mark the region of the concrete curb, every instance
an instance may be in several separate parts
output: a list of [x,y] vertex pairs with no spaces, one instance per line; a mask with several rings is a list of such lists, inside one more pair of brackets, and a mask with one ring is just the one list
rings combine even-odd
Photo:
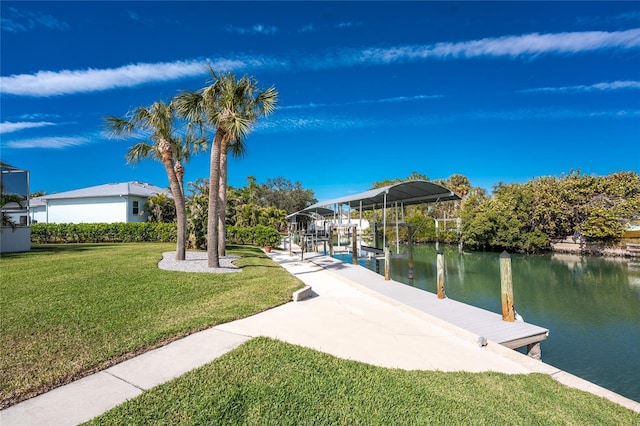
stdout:
[[298,302],[309,298],[313,296],[314,294],[311,286],[305,286],[305,287],[293,293],[292,298],[293,298],[293,302]]

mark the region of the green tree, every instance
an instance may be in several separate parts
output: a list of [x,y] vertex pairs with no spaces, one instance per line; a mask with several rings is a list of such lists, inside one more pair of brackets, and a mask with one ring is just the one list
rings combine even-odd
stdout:
[[176,209],[174,201],[164,193],[159,193],[148,198],[147,202],[145,204],[145,209],[148,213],[148,221],[158,223],[171,223],[175,221],[176,217]]
[[277,209],[283,210],[287,213],[293,213],[302,210],[317,201],[312,190],[308,189],[304,189],[299,181],[293,183],[289,180],[282,177],[278,177],[273,179],[269,178],[265,183],[257,187],[257,203],[263,207],[274,207]]
[[477,197],[472,194],[464,203],[462,211],[464,242],[470,246],[514,249],[520,251],[538,251],[548,248],[551,241],[575,234],[597,241],[614,241],[620,239],[624,232],[623,221],[630,221],[640,217],[640,176],[634,172],[620,172],[605,176],[586,176],[574,170],[560,177],[546,176],[536,178],[523,184],[497,184],[492,197]]
[[219,267],[220,248],[219,238],[224,248],[225,222],[223,221],[219,230],[218,219],[225,203],[226,185],[227,185],[226,156],[231,145],[233,152],[242,152],[245,140],[258,118],[269,115],[274,111],[277,100],[277,92],[273,86],[263,91],[258,89],[255,79],[247,76],[237,79],[233,73],[218,75],[210,66],[209,71],[212,78],[211,84],[196,92],[182,92],[173,100],[181,116],[212,130],[215,134],[211,150],[210,167],[210,190],[209,194],[207,238],[208,267]]
[[381,181],[377,181],[372,184],[370,189],[374,189],[395,184],[398,183],[415,180],[422,180],[427,181],[431,180],[425,175],[414,171],[412,171],[410,175],[406,178],[386,179]]
[[189,246],[199,249],[206,248],[207,224],[207,213],[209,194],[209,183],[207,178],[201,178],[187,185],[190,194],[187,198],[186,206],[187,214],[187,224],[188,242]]
[[172,195],[175,203],[177,220],[177,237],[176,260],[184,260],[186,247],[186,212],[184,192],[181,184],[184,171],[181,161],[186,160],[192,152],[196,152],[206,145],[206,140],[198,136],[188,128],[182,136],[178,134],[179,124],[177,120],[174,107],[170,104],[159,101],[148,107],[139,107],[130,112],[125,118],[110,116],[105,118],[106,127],[110,131],[112,136],[129,136],[134,134],[138,137],[138,133],[149,140],[139,142],[129,149],[126,155],[127,162],[135,163],[145,158],[153,158],[160,161],[163,165],[167,174]]
[[591,209],[587,218],[579,227],[578,230],[583,236],[597,240],[605,241],[616,240],[621,238],[624,232],[621,222],[617,215],[611,210],[596,207]]

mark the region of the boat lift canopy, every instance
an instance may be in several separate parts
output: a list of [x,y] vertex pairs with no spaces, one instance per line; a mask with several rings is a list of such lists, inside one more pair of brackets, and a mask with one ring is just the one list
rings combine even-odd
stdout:
[[379,208],[384,208],[393,203],[408,205],[433,202],[457,200],[462,198],[445,187],[432,182],[421,180],[413,180],[386,186],[351,195],[329,200],[319,202],[304,209],[300,212],[312,212],[325,216],[332,215],[334,211],[327,207],[335,205],[346,205],[353,209],[367,210],[371,210]]
[[[362,219],[362,211],[382,209],[383,213],[383,227],[386,228],[387,207],[395,205],[396,215],[396,237],[398,233],[398,216],[397,211],[399,206],[411,205],[424,203],[457,200],[462,198],[444,186],[429,181],[421,180],[412,180],[386,186],[351,195],[329,200],[322,201],[312,205],[294,214],[309,214],[326,217],[335,216],[336,212],[340,212],[342,206],[346,206],[350,209],[357,209],[360,213],[360,223]],[[383,232],[383,245],[386,246],[386,234]],[[399,252],[399,240],[397,236],[397,252]]]

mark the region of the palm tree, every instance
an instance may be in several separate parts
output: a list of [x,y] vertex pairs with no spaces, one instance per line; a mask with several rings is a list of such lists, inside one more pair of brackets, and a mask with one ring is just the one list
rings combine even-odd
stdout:
[[226,214],[227,198],[228,162],[228,151],[231,151],[232,155],[237,158],[242,158],[246,153],[246,146],[240,141],[237,140],[229,145],[228,149],[221,152],[220,171],[219,191],[218,224],[218,248],[219,256],[226,256],[226,223],[225,218]]
[[245,151],[244,140],[259,117],[266,116],[274,112],[278,94],[273,86],[263,91],[258,90],[256,81],[251,77],[245,76],[239,79],[232,73],[218,75],[210,66],[209,68],[213,83],[196,92],[182,92],[173,101],[180,116],[191,121],[210,128],[215,131],[211,153],[210,166],[207,245],[209,267],[219,267],[220,247],[218,243],[220,236],[224,237],[225,223],[222,219],[220,228],[218,218],[224,215],[226,198],[227,174],[226,158],[231,146],[231,153],[240,153]]
[[139,107],[129,113],[127,118],[121,118],[110,116],[105,118],[106,126],[113,136],[127,136],[139,133],[149,138],[151,142],[143,141],[136,144],[127,151],[126,158],[128,163],[136,163],[145,158],[153,158],[162,162],[168,177],[173,198],[176,206],[177,232],[176,260],[184,260],[186,248],[186,211],[183,184],[184,167],[181,162],[187,162],[192,153],[196,153],[202,149],[206,149],[206,138],[197,136],[190,125],[184,135],[178,137],[177,130],[177,121],[174,107],[170,104],[159,101],[154,103],[149,107]]

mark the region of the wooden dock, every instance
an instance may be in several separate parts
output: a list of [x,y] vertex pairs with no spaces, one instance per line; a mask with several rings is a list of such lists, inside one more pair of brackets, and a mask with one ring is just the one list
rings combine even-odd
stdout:
[[312,253],[305,254],[305,260],[318,265],[360,285],[459,327],[472,333],[512,349],[527,347],[527,353],[534,358],[540,359],[540,342],[547,338],[549,330],[539,326],[521,321],[507,322],[502,320],[502,315],[447,298],[439,300],[435,294],[391,280],[385,282],[384,277],[366,268],[345,263],[331,257]]

